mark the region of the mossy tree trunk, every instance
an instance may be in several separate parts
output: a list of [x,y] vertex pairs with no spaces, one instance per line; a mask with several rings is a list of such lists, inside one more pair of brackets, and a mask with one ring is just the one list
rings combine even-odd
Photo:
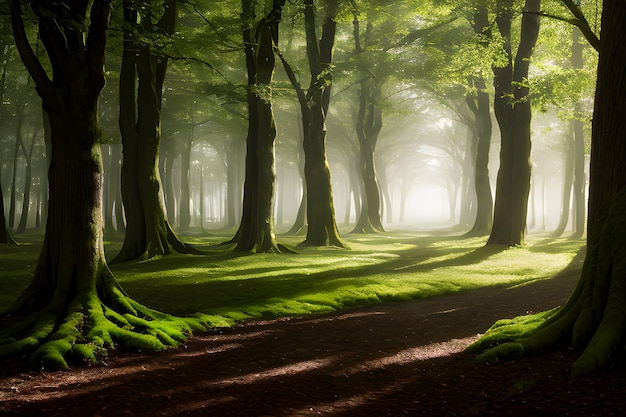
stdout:
[[[30,46],[23,24],[20,1],[13,0],[11,4],[12,23],[17,47],[24,63],[34,80],[45,110],[49,116],[51,132],[51,159],[49,171],[49,208],[44,242],[33,280],[24,292],[7,311],[12,325],[0,331],[0,357],[18,353],[28,353],[32,367],[39,369],[67,369],[69,359],[96,361],[97,355],[118,344],[145,349],[162,349],[183,339],[193,324],[202,327],[199,321],[178,319],[150,310],[126,296],[109,269],[104,255],[102,209],[102,166],[99,140],[101,135],[98,104],[100,91],[104,85],[104,58],[110,2],[106,0],[54,3],[30,2],[39,22],[39,31],[51,63],[53,75],[51,80]],[[89,22],[86,28],[73,22]]]
[[[493,68],[495,91],[494,110],[500,128],[501,140],[500,166],[497,178],[493,224],[488,244],[515,246],[523,244],[526,231],[527,210],[530,185],[531,165],[530,167],[531,135],[530,127],[532,114],[527,81],[531,55],[537,40],[539,31],[539,15],[531,13],[523,13],[520,40],[514,60],[511,43],[513,14],[513,0],[503,0],[498,3],[501,7],[496,18],[496,22],[504,43],[504,49],[508,57],[508,66]],[[540,12],[540,0],[526,0],[524,10],[528,12]]]
[[251,252],[280,252],[275,236],[273,212],[273,205],[275,181],[275,145],[276,131],[272,107],[271,86],[275,67],[274,46],[278,41],[278,29],[285,0],[275,0],[272,9],[254,28],[253,22],[255,18],[254,1],[242,0],[243,38],[244,42],[248,75],[248,126],[242,218],[239,228],[231,241],[236,243],[235,250]]
[[[626,127],[626,84],[622,81],[626,69],[626,10],[620,0],[604,0],[603,5],[597,84],[595,97],[592,134],[589,209],[587,232],[587,253],[578,285],[565,305],[539,327],[524,334],[498,338],[501,329],[507,330],[507,326],[494,326],[493,332],[496,342],[506,342],[482,354],[480,360],[489,361],[541,354],[547,350],[569,344],[582,352],[571,368],[571,375],[582,375],[605,369],[624,356],[624,341],[626,337],[626,282],[623,277],[626,272],[626,176],[623,171],[626,166],[626,142],[623,138]],[[471,348],[478,351],[491,346],[482,339]]]
[[337,6],[334,1],[327,1],[325,5],[326,11],[319,41],[317,36],[315,7],[312,0],[305,0],[305,27],[307,47],[307,55],[311,77],[306,96],[306,107],[301,103],[303,110],[303,146],[305,158],[304,172],[306,191],[306,212],[308,227],[304,244],[318,246],[329,245],[343,247],[336,224],[335,212],[332,191],[331,175],[326,153],[326,119],[330,104],[332,85],[332,57],[335,38]]
[[124,36],[124,50],[120,75],[120,114],[119,121],[123,144],[122,183],[122,195],[126,217],[126,233],[122,249],[112,262],[122,262],[140,258],[149,258],[159,255],[169,254],[173,250],[183,253],[198,253],[180,241],[172,229],[165,214],[158,163],[158,159],[161,136],[161,118],[162,88],[168,61],[167,57],[154,53],[151,46],[145,43],[136,42],[135,37],[141,33],[170,35],[174,32],[177,13],[176,0],[163,1],[164,13],[157,23],[153,24],[149,16],[138,17],[137,8],[127,1],[124,5],[124,20],[135,29],[136,33],[126,32]]

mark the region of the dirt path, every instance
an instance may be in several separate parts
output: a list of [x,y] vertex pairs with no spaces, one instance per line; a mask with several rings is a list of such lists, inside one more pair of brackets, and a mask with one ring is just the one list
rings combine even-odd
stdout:
[[426,415],[430,416],[487,415],[553,416],[557,415],[592,416],[620,415],[626,408],[626,381],[623,370],[570,381],[566,376],[566,367],[575,357],[572,351],[559,352],[539,358],[485,367],[474,366],[462,349],[498,318],[515,316],[530,311],[541,311],[564,303],[579,275],[575,273],[515,288],[490,288],[407,303],[386,304],[321,316],[250,323],[227,331],[204,334],[192,338],[185,348],[156,354],[111,355],[106,364],[59,373],[20,373],[11,362],[0,373],[0,415],[74,416],[149,416],[168,415],[221,416],[385,416]]

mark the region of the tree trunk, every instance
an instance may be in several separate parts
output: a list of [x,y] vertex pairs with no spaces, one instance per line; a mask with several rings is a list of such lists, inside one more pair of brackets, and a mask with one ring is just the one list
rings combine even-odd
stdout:
[[[126,296],[108,268],[104,254],[102,214],[102,167],[99,141],[101,136],[98,104],[100,91],[104,85],[104,58],[107,27],[111,3],[107,0],[85,3],[53,3],[32,2],[38,19],[41,37],[50,59],[54,82],[50,79],[30,46],[21,15],[20,0],[13,0],[11,4],[12,24],[17,47],[24,63],[35,81],[37,91],[50,118],[51,138],[51,159],[49,173],[50,200],[44,242],[32,282],[7,312],[20,318],[13,326],[0,332],[0,357],[23,352],[28,354],[34,369],[66,369],[68,358],[92,361],[117,344],[131,348],[159,350],[183,340],[190,323],[198,324],[198,328],[205,327],[198,321],[178,319],[150,310]],[[89,22],[85,27],[74,22]]]
[[571,120],[569,123],[570,128],[565,139],[565,160],[560,214],[559,219],[559,223],[555,229],[551,234],[552,237],[558,237],[563,234],[568,224],[570,217],[572,195],[575,163],[575,157],[574,128]]
[[[504,48],[509,58],[509,64],[502,68],[494,68],[495,99],[494,108],[501,134],[500,166],[497,179],[493,226],[487,244],[514,246],[523,244],[526,228],[528,197],[530,188],[531,112],[529,90],[525,83],[528,73],[532,51],[536,43],[539,31],[539,16],[535,14],[525,13],[522,18],[520,43],[513,63],[511,48],[511,27],[513,15],[512,1],[506,0],[503,9],[495,19],[505,44]],[[538,12],[540,8],[540,0],[526,0],[524,10],[531,12]]]
[[488,235],[491,231],[493,216],[493,202],[488,165],[492,131],[491,115],[489,105],[489,96],[486,90],[485,82],[483,77],[476,77],[473,82],[477,92],[470,107],[474,114],[476,134],[475,158],[474,169],[475,167],[474,181],[477,205],[476,210],[476,217],[473,226],[467,235],[476,236],[481,236]]
[[[165,56],[156,56],[148,45],[135,42],[131,33],[125,34],[122,68],[120,72],[120,116],[119,120],[122,137],[124,157],[122,167],[122,195],[126,216],[126,232],[123,247],[112,262],[120,262],[169,254],[173,250],[183,253],[200,253],[181,242],[172,229],[165,215],[158,164],[158,158],[161,136],[161,118],[162,88],[168,61]],[[140,29],[149,32],[161,31],[167,34],[173,34],[177,13],[176,0],[165,0],[164,5],[165,11],[160,21],[153,27],[149,18],[143,17]],[[137,25],[138,20],[137,11],[126,3],[124,9],[125,20],[132,25]]]
[[237,224],[237,209],[238,201],[241,201],[241,195],[239,183],[240,177],[240,158],[239,143],[234,143],[231,141],[229,145],[229,150],[226,154],[227,179],[226,200],[226,222],[225,229],[229,230],[235,228]]
[[[626,143],[623,139],[623,133],[626,129],[626,86],[623,82],[623,75],[626,71],[626,50],[623,46],[626,41],[626,10],[620,0],[604,0],[603,7],[598,72],[593,117],[589,209],[589,216],[587,228],[587,253],[579,283],[566,304],[535,330],[521,336],[500,337],[499,342],[509,341],[483,354],[480,359],[485,361],[535,355],[568,343],[582,352],[571,368],[571,375],[583,375],[605,369],[624,357],[623,343],[626,335],[626,282],[624,278],[626,267],[626,177],[623,173],[626,162]],[[472,347],[479,351],[487,346],[480,341]],[[510,326],[499,326],[496,330],[507,331]]]
[[[351,233],[369,233],[385,231],[382,225],[380,210],[380,189],[374,163],[374,153],[382,127],[382,109],[377,103],[381,98],[381,86],[379,81],[366,75],[371,73],[367,70],[362,70],[362,79],[360,83],[359,104],[355,128],[359,144],[359,170],[362,182],[362,195],[361,208],[358,214],[356,226]],[[354,25],[355,53],[359,56],[363,51],[361,44],[359,20],[355,16]],[[366,38],[371,30],[371,25],[367,25]]]
[[251,252],[280,252],[275,237],[273,211],[273,204],[275,180],[274,151],[276,134],[270,91],[275,65],[273,46],[278,42],[278,28],[284,1],[276,0],[269,14],[259,22],[255,36],[250,22],[254,19],[254,3],[249,0],[242,0],[243,32],[249,83],[248,102],[249,122],[247,138],[246,169],[244,188],[242,219],[239,228],[231,242],[237,243],[235,250]]
[[4,200],[2,190],[1,179],[0,182],[0,243],[9,243],[10,237],[7,228],[5,216]]
[[[573,188],[572,192],[573,196],[574,207],[573,218],[574,216],[572,238],[576,239],[582,237],[584,231],[586,212],[585,208],[586,204],[586,183],[584,145],[583,121],[575,119],[571,121],[573,131],[574,141],[574,153],[575,157],[574,168]],[[581,39],[581,33],[578,28],[574,28],[573,32],[571,64],[573,68],[579,69],[583,67],[583,45],[580,43]]]
[[306,97],[306,103],[300,103],[303,111],[303,146],[305,157],[304,171],[305,177],[307,206],[306,211],[308,227],[304,245],[323,246],[329,245],[343,247],[336,224],[334,204],[333,200],[331,175],[326,153],[326,118],[330,104],[332,81],[331,67],[336,27],[335,19],[337,11],[336,5],[331,2],[326,2],[326,14],[322,28],[322,35],[319,42],[316,35],[315,11],[312,0],[305,0],[305,25],[307,45],[307,55],[311,77]]
[[181,193],[179,204],[179,226],[184,230],[189,228],[191,224],[190,190],[189,177],[190,179],[191,154],[194,132],[194,127],[192,124],[190,135],[181,153],[180,180],[180,195]]
[[[20,221],[16,229],[16,233],[22,233],[26,230],[30,209],[32,181],[32,158],[37,130],[33,125],[33,130],[31,138],[31,143],[27,153],[26,150],[24,155],[25,161],[24,185],[23,197],[22,212],[20,216]],[[21,132],[19,136],[20,141],[23,140]],[[24,146],[21,147],[25,150]]]
[[292,226],[288,231],[286,235],[299,235],[303,234],[306,235],[307,225],[306,226],[307,210],[307,189],[305,180],[304,169],[304,165],[302,162],[304,158],[304,151],[302,148],[298,155],[298,159],[297,164],[299,170],[300,176],[302,183],[302,195],[296,217]]
[[16,139],[13,156],[13,164],[11,184],[10,188],[11,190],[9,206],[9,216],[8,223],[10,228],[14,228],[16,215],[17,193],[16,185],[17,181],[17,171],[19,154],[21,133],[21,129],[23,122],[23,112],[16,108],[16,126],[17,124],[16,133]]

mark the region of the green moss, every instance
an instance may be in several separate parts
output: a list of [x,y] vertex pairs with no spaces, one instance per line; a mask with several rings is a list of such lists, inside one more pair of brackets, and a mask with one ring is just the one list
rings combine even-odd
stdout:
[[528,335],[534,332],[559,310],[557,308],[531,315],[518,316],[512,319],[503,319],[498,321],[491,327],[475,342],[466,348],[466,352],[471,353],[478,353],[483,351],[508,342],[518,341]]
[[46,342],[40,345],[38,349],[30,356],[30,364],[33,369],[44,369],[53,371],[70,369],[65,358],[72,350],[72,343],[67,339],[58,339]]
[[[559,240],[530,242],[526,247],[513,249],[484,247],[485,238],[443,240],[439,237],[416,236],[407,233],[393,232],[371,236],[356,236],[345,239],[351,250],[300,246],[298,256],[269,254],[243,255],[216,249],[206,256],[173,255],[143,262],[131,262],[113,266],[116,277],[128,295],[114,287],[107,289],[102,301],[94,294],[85,295],[69,309],[69,317],[57,330],[55,314],[40,316],[23,323],[21,331],[0,332],[0,353],[8,349],[14,352],[31,350],[45,339],[70,341],[72,356],[67,351],[61,355],[87,360],[96,359],[100,350],[117,346],[145,350],[161,350],[178,344],[193,331],[199,331],[212,327],[226,327],[245,320],[320,313],[389,301],[406,301],[488,286],[512,287],[551,278],[562,270],[577,280],[579,263],[567,268],[584,241]],[[16,252],[0,253],[0,266],[9,265],[8,269],[0,269],[0,286],[16,296],[28,283],[33,270],[24,268],[25,260],[34,265],[40,247],[34,244],[25,255]],[[497,323],[498,336],[483,339],[484,347],[515,340],[526,333],[532,324],[513,321]],[[227,236],[214,236],[196,239],[196,244],[209,246],[224,240]],[[287,245],[294,247],[302,240],[298,237],[284,239]],[[0,298],[0,310],[12,300]],[[55,356],[51,350],[46,356],[53,365]],[[17,283],[12,277],[24,276],[23,282]]]
[[97,345],[93,344],[84,344],[78,343],[73,345],[72,350],[73,356],[82,361],[85,361],[90,363],[94,363],[98,362],[99,358],[106,356],[106,350]]
[[524,347],[522,344],[513,342],[508,342],[487,350],[483,353],[477,356],[475,360],[477,363],[484,364],[491,364],[503,360],[521,359],[524,355]]

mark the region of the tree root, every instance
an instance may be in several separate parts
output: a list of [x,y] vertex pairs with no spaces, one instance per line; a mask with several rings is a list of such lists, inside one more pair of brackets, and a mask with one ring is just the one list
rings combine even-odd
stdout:
[[36,370],[65,370],[69,368],[68,362],[85,362],[94,363],[106,355],[108,350],[118,348],[134,350],[159,351],[178,346],[194,331],[206,330],[211,327],[209,316],[176,317],[150,309],[129,298],[114,288],[114,308],[106,306],[95,293],[88,293],[76,298],[70,306],[63,320],[59,321],[50,306],[44,311],[30,316],[0,333],[0,357],[23,353],[27,354],[30,367]]
[[566,304],[558,309],[532,316],[524,316],[511,320],[498,322],[493,326],[476,342],[466,349],[471,353],[480,353],[475,360],[485,363],[514,359],[526,356],[534,356],[568,343],[572,347],[582,352],[569,371],[572,376],[580,376],[603,370],[610,366],[618,355],[625,355],[624,344],[626,337],[626,282],[623,278],[626,274],[626,222],[623,218],[623,214],[626,210],[626,192],[622,192],[613,201],[603,222],[602,230],[589,242],[587,254],[579,283]]

